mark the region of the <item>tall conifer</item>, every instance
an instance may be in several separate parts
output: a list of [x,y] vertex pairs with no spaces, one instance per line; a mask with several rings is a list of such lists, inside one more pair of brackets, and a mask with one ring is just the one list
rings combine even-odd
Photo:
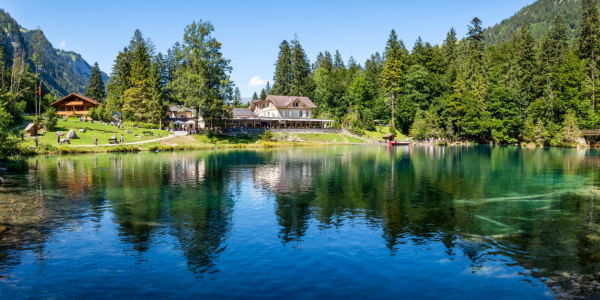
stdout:
[[292,61],[292,50],[288,42],[285,39],[279,46],[280,50],[279,54],[278,59],[275,65],[276,66],[274,75],[273,94],[280,95],[289,95],[292,89],[293,84],[292,81],[293,76]]
[[93,67],[91,71],[91,75],[89,79],[88,87],[87,87],[85,95],[90,98],[103,103],[106,97],[106,93],[104,83],[102,79],[101,73],[97,61]]
[[579,50],[579,56],[587,62],[588,68],[588,74],[590,78],[592,104],[592,108],[595,108],[595,94],[598,83],[597,84],[598,79],[596,75],[597,71],[597,64],[599,55],[600,37],[600,14],[596,0],[582,0],[582,15],[580,25]]

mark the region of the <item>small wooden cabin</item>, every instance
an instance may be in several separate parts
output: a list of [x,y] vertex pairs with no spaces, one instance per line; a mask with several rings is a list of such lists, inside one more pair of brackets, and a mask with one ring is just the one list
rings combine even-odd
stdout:
[[34,123],[29,123],[25,130],[26,131],[28,136],[36,136],[39,129],[37,125]]
[[388,133],[388,134],[383,135],[382,138],[387,141],[391,141],[395,139],[396,135]]
[[88,114],[90,108],[94,108],[100,105],[104,105],[95,100],[85,96],[73,93],[51,104],[51,106],[56,108],[57,110],[56,114],[62,116],[74,116],[74,112],[79,116],[84,116]]

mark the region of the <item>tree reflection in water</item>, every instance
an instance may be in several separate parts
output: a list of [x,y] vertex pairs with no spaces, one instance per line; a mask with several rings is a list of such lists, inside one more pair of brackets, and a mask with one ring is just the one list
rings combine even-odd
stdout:
[[488,272],[486,266],[502,257],[511,258],[507,266],[518,265],[528,270],[531,277],[547,280],[548,287],[555,292],[585,297],[599,291],[593,273],[600,271],[600,221],[596,206],[599,157],[598,152],[556,148],[532,149],[479,146],[475,147],[355,147],[291,148],[267,150],[221,151],[41,157],[30,160],[30,170],[25,174],[7,174],[6,179],[14,183],[0,188],[0,274],[10,275],[10,268],[20,263],[19,251],[38,247],[41,254],[45,244],[58,230],[75,227],[82,222],[95,222],[100,231],[102,216],[109,215],[124,246],[123,251],[142,259],[154,245],[164,242],[166,236],[173,237],[190,270],[198,274],[219,272],[218,257],[228,248],[228,239],[236,227],[234,215],[236,206],[251,193],[263,193],[271,200],[279,246],[300,249],[313,241],[307,236],[312,228],[321,232],[358,227],[365,227],[381,236],[381,242],[393,257],[407,247],[427,249],[437,243],[443,245],[447,258],[465,261],[471,272]]

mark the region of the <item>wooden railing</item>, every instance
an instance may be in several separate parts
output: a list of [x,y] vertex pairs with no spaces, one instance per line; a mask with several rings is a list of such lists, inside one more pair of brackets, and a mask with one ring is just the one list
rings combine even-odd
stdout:
[[596,129],[598,130],[581,130],[582,134],[585,136],[595,136],[600,135],[600,130]]

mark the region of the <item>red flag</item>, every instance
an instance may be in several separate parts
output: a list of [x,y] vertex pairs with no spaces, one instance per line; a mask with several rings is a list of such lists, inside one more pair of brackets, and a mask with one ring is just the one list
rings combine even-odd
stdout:
[[40,81],[39,90],[39,94],[41,97],[41,83]]

